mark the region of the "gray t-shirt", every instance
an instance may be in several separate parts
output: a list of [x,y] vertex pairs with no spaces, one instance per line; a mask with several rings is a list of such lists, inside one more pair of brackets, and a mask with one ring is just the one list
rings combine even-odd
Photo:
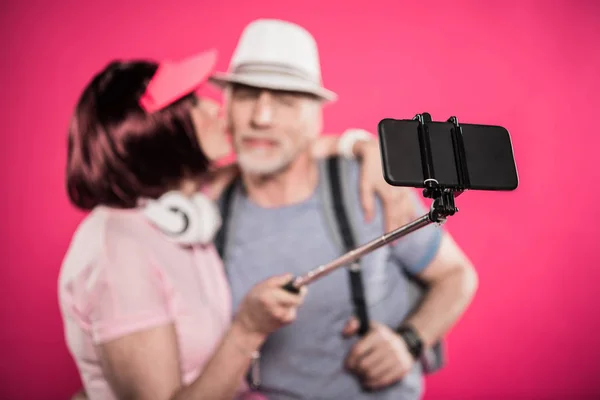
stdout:
[[[273,333],[263,346],[260,364],[261,384],[260,390],[271,399],[418,399],[422,393],[422,377],[419,363],[400,383],[380,391],[364,392],[355,376],[344,369],[344,360],[358,338],[344,338],[341,334],[346,321],[354,314],[347,269],[340,269],[310,285],[308,294],[295,322]],[[311,197],[302,203],[276,208],[261,208],[248,199],[240,188],[234,192],[225,256],[225,265],[231,288],[234,312],[244,296],[254,284],[271,276],[288,272],[300,275],[343,254],[343,250],[333,236],[322,206],[320,193],[325,189],[321,178],[317,189]],[[393,245],[382,248],[364,257],[361,262],[370,318],[394,328],[401,323],[408,311],[406,279],[401,272],[402,268],[414,274],[419,273],[432,261],[439,247],[441,232],[437,226],[431,225],[403,238]],[[359,169],[357,162],[348,162],[347,177],[356,190],[350,190],[351,217],[361,219],[353,221],[360,229],[356,238],[360,245],[382,235],[384,227],[381,205],[377,203],[376,217],[369,223],[365,222],[358,191]]]

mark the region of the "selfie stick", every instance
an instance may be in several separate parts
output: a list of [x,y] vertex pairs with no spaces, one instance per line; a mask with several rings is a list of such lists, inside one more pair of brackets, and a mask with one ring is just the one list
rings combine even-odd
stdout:
[[415,231],[434,223],[443,224],[448,216],[454,215],[458,210],[455,205],[455,198],[464,192],[469,184],[468,172],[466,166],[466,160],[461,128],[456,117],[452,117],[447,121],[453,123],[452,138],[457,171],[458,183],[457,188],[450,189],[442,187],[435,178],[431,152],[430,138],[427,123],[431,121],[431,115],[426,113],[416,115],[413,119],[419,121],[418,131],[424,180],[423,187],[423,196],[434,200],[428,213],[413,221],[355,249],[324,265],[319,266],[305,274],[294,278],[283,287],[291,293],[299,293],[301,287],[305,286],[343,266],[347,265],[369,253]]

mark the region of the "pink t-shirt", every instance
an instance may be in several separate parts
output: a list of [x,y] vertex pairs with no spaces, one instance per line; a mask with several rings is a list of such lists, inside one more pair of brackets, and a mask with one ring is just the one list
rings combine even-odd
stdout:
[[[184,384],[189,384],[199,375],[229,325],[231,317],[231,303],[229,290],[221,260],[212,245],[182,246],[168,241],[166,237],[149,223],[138,210],[120,210],[98,207],[82,222],[74,236],[62,266],[59,279],[59,300],[63,318],[67,345],[76,363],[86,391],[91,399],[111,399],[115,398],[104,376],[93,345],[129,334],[172,322],[176,329]],[[245,390],[242,381],[239,390]]]

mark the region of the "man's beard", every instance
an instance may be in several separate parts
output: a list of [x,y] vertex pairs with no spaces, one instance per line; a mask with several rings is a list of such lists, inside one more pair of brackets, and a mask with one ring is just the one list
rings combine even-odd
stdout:
[[263,156],[261,157],[261,150],[254,150],[242,151],[237,154],[237,162],[243,172],[254,175],[263,176],[269,176],[277,174],[283,171],[293,162],[296,157],[297,153],[291,146],[281,146],[277,154],[272,156],[267,159]]

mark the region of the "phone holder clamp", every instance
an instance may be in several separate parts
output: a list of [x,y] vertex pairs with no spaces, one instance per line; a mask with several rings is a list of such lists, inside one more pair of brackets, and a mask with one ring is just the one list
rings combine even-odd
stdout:
[[455,156],[458,181],[458,188],[449,189],[441,186],[435,176],[430,137],[428,123],[432,122],[431,114],[425,113],[415,115],[413,119],[419,122],[418,130],[424,181],[423,197],[434,199],[429,215],[430,221],[435,223],[442,224],[448,216],[454,215],[459,210],[455,205],[455,198],[464,192],[469,185],[469,176],[467,166],[462,129],[455,115],[446,120],[454,125],[451,131],[453,147]]

